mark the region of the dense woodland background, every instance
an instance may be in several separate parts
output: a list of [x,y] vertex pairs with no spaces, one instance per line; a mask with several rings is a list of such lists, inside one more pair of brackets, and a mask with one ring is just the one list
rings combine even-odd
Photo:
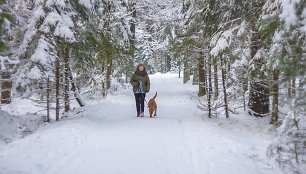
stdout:
[[70,102],[76,98],[80,107],[86,105],[81,96],[104,97],[128,86],[129,78],[138,63],[144,63],[149,73],[177,72],[182,79],[182,83],[186,83],[193,74],[193,84],[199,86],[198,96],[207,98],[207,102],[198,105],[209,118],[222,114],[229,118],[239,110],[245,110],[253,117],[270,117],[279,135],[268,150],[267,156],[275,159],[286,172],[303,173],[306,169],[306,122],[305,113],[306,99],[305,95],[306,33],[306,0],[300,0],[168,0],[59,0],[0,0],[0,34],[1,102],[2,106],[9,104],[15,98],[26,98],[46,107],[38,116],[50,121],[50,110],[56,110],[54,119],[58,120],[71,110]]

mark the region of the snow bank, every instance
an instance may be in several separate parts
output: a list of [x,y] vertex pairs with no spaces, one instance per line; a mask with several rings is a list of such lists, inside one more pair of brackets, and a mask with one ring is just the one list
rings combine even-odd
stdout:
[[29,134],[38,128],[39,124],[42,123],[42,120],[37,120],[35,121],[28,118],[30,117],[23,117],[11,115],[6,112],[2,111],[0,111],[0,148],[6,144],[12,142],[14,139],[23,137],[28,134]]
[[40,110],[45,109],[40,106],[37,106],[37,104],[31,100],[27,99],[16,98],[12,98],[12,100],[10,104],[3,105],[1,106],[1,110],[6,112],[12,115],[17,116],[25,116],[31,114],[33,114]]

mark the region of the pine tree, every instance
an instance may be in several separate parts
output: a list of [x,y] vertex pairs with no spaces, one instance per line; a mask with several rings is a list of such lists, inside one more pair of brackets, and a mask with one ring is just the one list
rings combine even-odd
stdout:
[[183,83],[187,83],[190,79],[190,68],[189,64],[187,60],[185,60],[184,63],[184,72],[183,76],[184,74],[183,79]]
[[9,43],[8,38],[11,32],[11,23],[12,23],[14,19],[12,15],[10,13],[9,15],[9,10],[5,5],[6,1],[2,0],[0,2],[0,58],[1,68],[0,66],[1,74],[1,103],[4,104],[9,104],[11,101],[11,92],[12,84],[11,77],[13,65],[17,63],[17,61],[11,59],[12,55],[12,54],[9,53],[10,47]]
[[249,69],[250,75],[250,93],[248,107],[249,105],[249,113],[256,116],[263,116],[269,112],[269,88],[267,83],[265,79],[265,73],[266,71],[264,65],[265,63],[262,56],[260,50],[262,46],[260,43],[260,34],[256,26],[256,22],[262,10],[264,3],[261,1],[254,0],[251,4],[253,4],[251,8],[253,13],[248,19],[250,23],[252,33],[251,40],[251,56],[250,71]]
[[223,90],[224,102],[225,112],[226,118],[229,118],[229,113],[227,97],[227,93],[226,89],[227,91],[226,78],[226,71],[225,73],[226,69],[225,71],[226,67],[225,69],[226,62],[222,56],[220,56],[221,60],[220,59],[222,71],[222,82]]
[[[264,8],[265,12],[260,21],[261,32],[263,36],[262,40],[269,44],[266,51],[266,55],[269,59],[267,64],[271,72],[273,98],[271,123],[277,126],[281,122],[277,119],[284,119],[278,130],[278,135],[269,148],[268,155],[276,160],[281,168],[288,173],[301,173],[306,169],[303,165],[303,158],[305,158],[305,154],[303,150],[305,143],[305,127],[306,123],[305,114],[305,65],[303,65],[303,49],[305,48],[306,32],[302,21],[306,21],[306,15],[303,16],[303,11],[305,11],[306,5],[305,1],[267,1]],[[287,103],[291,109],[284,118],[281,118],[279,114],[278,107]],[[279,91],[286,88],[288,89],[288,83],[289,85],[289,97],[285,96],[279,95]],[[299,79],[299,87],[295,86],[297,79]],[[295,93],[299,95],[294,95]]]
[[204,55],[203,57],[204,53],[202,52],[200,52],[200,54],[198,62],[198,66],[199,82],[199,89],[198,96],[200,96],[200,97],[205,95],[206,93],[206,85],[207,85],[205,81],[206,74],[206,70],[204,68]]
[[6,37],[10,31],[10,27],[11,21],[12,23],[14,19],[12,15],[5,11],[9,10],[4,6],[6,2],[4,1],[6,0],[1,0],[0,3],[0,52],[3,52],[9,50],[8,42]]

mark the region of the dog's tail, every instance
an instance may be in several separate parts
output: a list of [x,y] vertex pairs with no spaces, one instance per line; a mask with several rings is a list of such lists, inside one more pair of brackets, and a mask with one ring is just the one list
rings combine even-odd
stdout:
[[157,91],[155,95],[153,98],[154,101],[157,95]]

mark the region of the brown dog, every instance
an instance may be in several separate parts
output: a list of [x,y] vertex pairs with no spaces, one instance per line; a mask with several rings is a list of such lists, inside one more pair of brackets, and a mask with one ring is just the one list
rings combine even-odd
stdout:
[[157,106],[156,102],[155,101],[156,95],[157,97],[157,91],[155,95],[152,99],[149,100],[148,105],[150,116],[151,118],[154,111],[155,111],[154,116],[156,116]]

